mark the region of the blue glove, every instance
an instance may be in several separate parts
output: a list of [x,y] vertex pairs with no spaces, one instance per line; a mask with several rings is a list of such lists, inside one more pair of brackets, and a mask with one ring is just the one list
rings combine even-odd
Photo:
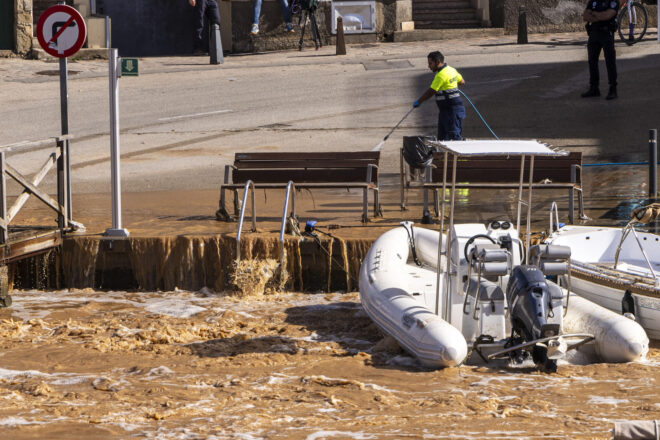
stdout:
[[413,108],[416,108],[420,106],[420,105],[419,101],[416,100],[413,104]]

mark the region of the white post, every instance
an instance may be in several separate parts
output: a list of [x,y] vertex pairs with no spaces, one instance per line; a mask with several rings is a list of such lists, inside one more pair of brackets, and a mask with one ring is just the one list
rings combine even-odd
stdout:
[[111,47],[111,30],[110,17],[106,15],[105,18],[105,47],[110,49]]
[[656,7],[657,11],[657,22],[656,26],[657,32],[657,39],[659,43],[660,41],[660,3],[659,1]]
[[118,83],[119,70],[118,61],[118,49],[111,49],[109,51],[109,80],[110,124],[111,156],[111,178],[112,200],[112,228],[106,229],[104,235],[114,237],[129,237],[129,232],[122,228],[121,211],[121,189],[120,166],[119,118]]

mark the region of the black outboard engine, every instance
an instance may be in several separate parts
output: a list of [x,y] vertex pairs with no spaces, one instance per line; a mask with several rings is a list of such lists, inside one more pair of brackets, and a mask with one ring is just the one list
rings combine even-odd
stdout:
[[[559,324],[547,324],[548,313],[552,313],[551,307],[551,292],[544,275],[537,266],[522,265],[514,268],[509,279],[506,292],[506,297],[509,309],[512,328],[513,333],[526,342],[532,341],[546,337],[554,336],[559,334]],[[542,365],[544,369],[556,371],[556,362],[547,359],[547,345],[537,344],[532,349],[533,360],[538,365]]]

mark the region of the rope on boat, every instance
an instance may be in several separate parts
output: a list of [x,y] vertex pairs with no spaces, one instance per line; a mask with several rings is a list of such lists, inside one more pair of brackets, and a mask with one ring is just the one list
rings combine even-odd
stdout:
[[631,212],[631,219],[628,225],[638,222],[639,223],[644,223],[648,224],[656,220],[660,215],[660,203],[652,203],[652,204],[637,208]]

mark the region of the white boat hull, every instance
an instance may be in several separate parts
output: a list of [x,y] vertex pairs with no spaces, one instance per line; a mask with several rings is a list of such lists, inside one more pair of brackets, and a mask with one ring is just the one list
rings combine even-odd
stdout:
[[[404,348],[420,360],[423,365],[432,368],[455,366],[461,364],[467,356],[467,344],[460,331],[438,316],[417,297],[421,296],[426,297],[435,290],[435,271],[428,271],[429,282],[424,285],[426,292],[419,292],[407,266],[410,249],[407,230],[402,227],[388,231],[379,237],[368,252],[361,267],[359,281],[362,304],[366,312],[382,330],[394,337]],[[420,258],[427,262],[435,263],[439,238],[439,233],[421,228],[414,228],[416,247]]]
[[643,328],[636,322],[628,318],[624,317],[579,296],[571,294],[568,309],[563,321],[563,332],[568,333],[588,333],[595,337],[594,341],[580,349],[594,359],[602,362],[617,363],[629,362],[641,359],[647,354],[649,346],[649,340]]
[[[494,334],[485,330],[475,333],[475,323],[483,323],[487,315],[481,315],[478,321],[473,321],[472,313],[463,314],[463,301],[462,282],[451,281],[450,286],[462,290],[451,293],[449,301],[445,296],[447,279],[445,269],[446,259],[442,258],[440,276],[436,273],[438,255],[439,233],[431,230],[413,227],[414,240],[417,257],[424,263],[424,267],[419,267],[412,261],[409,231],[400,226],[385,233],[372,245],[361,266],[359,279],[361,301],[366,312],[383,331],[395,338],[402,347],[419,359],[424,366],[435,368],[455,366],[467,361],[468,348],[480,334]],[[595,340],[579,348],[597,362],[626,362],[641,359],[648,350],[648,339],[643,329],[636,322],[572,294],[566,316],[562,324],[562,334],[574,333],[594,335]],[[455,233],[455,249],[463,249],[465,238]],[[440,282],[440,299],[436,298],[436,285]],[[456,276],[461,279],[464,275],[464,270],[459,268]],[[507,323],[507,328],[500,333],[506,335],[511,330]],[[489,313],[491,307],[483,307],[483,313]],[[469,362],[478,361],[475,356],[471,356]],[[468,230],[475,232],[464,224],[462,230]],[[497,341],[490,349],[497,351]],[[449,316],[450,323],[440,316]],[[446,312],[444,306],[450,306]]]
[[[571,282],[571,291],[618,314],[622,313],[622,299],[626,290],[630,289],[635,307],[635,319],[643,327],[650,338],[660,340],[660,288],[655,287],[655,278],[649,268],[633,235],[629,235],[621,249],[617,271],[602,271],[597,265],[605,265],[613,266],[616,249],[621,237],[621,228],[573,226],[564,226],[547,238],[546,243],[568,246],[572,249],[571,261],[574,266]],[[638,232],[641,244],[656,274],[660,276],[660,237],[654,234]],[[594,274],[590,277],[583,274]]]

